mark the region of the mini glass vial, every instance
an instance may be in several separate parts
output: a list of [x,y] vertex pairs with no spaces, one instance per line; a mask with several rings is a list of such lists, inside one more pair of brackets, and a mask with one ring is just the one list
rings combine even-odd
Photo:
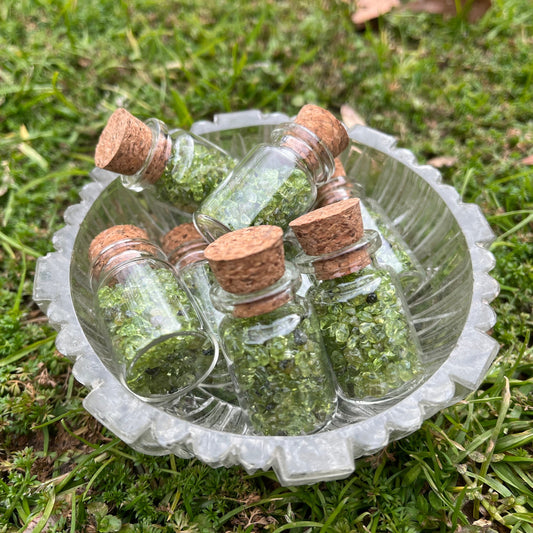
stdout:
[[119,108],[112,114],[100,136],[95,153],[95,163],[97,167],[120,174],[123,185],[128,188],[139,191],[149,188],[158,199],[169,203],[181,211],[191,214],[230,171],[235,163],[232,157],[218,146],[199,136],[181,129],[170,129],[162,121],[152,118],[144,122],[136,118],[123,108]]
[[[422,267],[409,251],[407,245],[390,227],[376,211],[368,208],[366,202],[360,201],[360,207],[364,227],[378,232],[382,244],[375,252],[375,257],[379,265],[390,267],[396,273],[403,290],[417,288],[424,276]],[[362,191],[360,186],[349,181],[346,176],[346,172],[340,158],[335,158],[335,170],[330,180],[318,189],[315,210],[319,208],[360,195]]]
[[[204,250],[208,243],[202,237],[195,228],[193,223],[185,223],[177,226],[164,235],[162,242],[162,248],[171,264],[175,267],[180,280],[202,316],[205,325],[212,335],[217,339],[219,325],[225,315],[215,308],[211,300],[210,292],[212,288],[216,284],[216,280],[207,260],[204,255]],[[237,403],[234,387],[224,358],[219,358],[215,367],[200,386],[202,388],[218,398],[233,404]]]
[[355,198],[335,203],[303,215],[290,224],[305,253],[295,261],[315,279],[306,296],[313,304],[319,319],[322,336],[340,387],[339,395],[345,400],[368,404],[385,403],[400,397],[417,384],[423,376],[420,346],[410,314],[395,279],[394,273],[385,267],[379,267],[374,259],[374,253],[379,244],[379,236],[373,231],[364,232],[359,199]]
[[354,190],[354,185],[347,180],[344,167],[340,159],[337,156],[334,160],[335,167],[333,172],[331,178],[317,189],[317,196],[314,208],[317,209],[336,202],[352,198]]
[[[381,240],[381,245],[375,253],[378,264],[389,267],[397,274],[402,287],[418,285],[421,280],[421,268],[416,261],[407,250],[407,245],[395,234],[375,211],[370,211],[365,202],[360,200],[361,215],[366,229],[377,231]],[[315,210],[351,198],[362,193],[361,187],[350,182],[346,177],[346,172],[340,158],[335,158],[335,170],[330,180],[318,189]]]
[[194,223],[206,240],[211,242],[225,233],[246,227],[260,225],[276,225],[286,230],[290,221],[308,211],[315,202],[317,187],[329,178],[334,168],[333,158],[345,149],[349,140],[345,127],[329,111],[314,105],[304,105],[294,121],[278,128],[272,134],[272,142],[255,146],[235,167],[225,180],[205,199],[200,207],[193,215]]
[[163,402],[183,394],[204,380],[216,363],[218,356],[218,343],[202,329],[202,325],[186,293],[177,280],[173,267],[167,262],[161,249],[151,242],[143,229],[130,225],[121,225],[109,228],[98,234],[92,241],[89,248],[89,256],[91,263],[91,286],[94,291],[97,316],[106,333],[113,357],[110,363],[111,369],[132,392],[146,401]]
[[[353,186],[346,178],[344,168],[340,160],[337,156],[334,160],[334,169],[330,179],[318,187],[316,201],[313,207],[315,209],[341,201],[352,197]],[[301,247],[290,226],[284,236],[284,241],[285,255],[287,259],[293,261],[297,255],[302,252]]]
[[290,263],[284,261],[282,231],[279,227],[266,225],[238,230],[222,236],[205,249],[205,254],[220,285],[213,287],[212,296],[215,305],[226,314],[219,329],[222,350],[227,358],[230,372],[234,380],[240,404],[255,432],[264,435],[302,435],[315,432],[325,427],[336,412],[336,393],[333,374],[321,339],[318,322],[311,306],[296,294],[299,281],[297,269]]

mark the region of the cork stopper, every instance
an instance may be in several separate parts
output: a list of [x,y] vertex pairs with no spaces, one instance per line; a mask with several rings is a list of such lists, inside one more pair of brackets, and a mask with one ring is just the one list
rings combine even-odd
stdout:
[[[359,199],[353,198],[332,204],[310,212],[289,223],[305,254],[316,256],[333,253],[354,244],[363,237],[364,232]],[[337,256],[313,262],[316,276],[320,279],[330,279],[348,274],[359,270],[370,264],[371,259],[365,247],[341,254]]]
[[161,242],[163,250],[173,264],[177,263],[182,257],[192,251],[196,251],[203,250],[207,245],[207,243],[196,229],[192,222],[178,225],[165,234]]
[[[117,250],[109,249],[112,245],[121,241],[130,240],[139,240],[148,241],[148,235],[146,231],[134,225],[116,225],[105,230],[98,234],[91,242],[89,248],[89,259],[91,263],[93,276],[97,277],[101,272],[104,267],[110,268],[112,262],[113,256],[120,252],[125,252],[124,247],[117,252]],[[128,248],[133,251],[143,250],[150,248],[149,243],[128,243]],[[124,260],[123,256],[120,260]]]
[[[100,136],[95,152],[95,163],[97,167],[128,176],[138,173],[142,168],[150,154],[153,132],[149,126],[132,115],[125,109],[119,108],[112,114]],[[170,142],[165,135],[160,135],[152,157],[143,174],[143,178],[150,183],[156,182],[162,174],[167,161],[170,156]]]
[[233,311],[233,316],[240,318],[248,318],[261,315],[272,311],[280,307],[286,303],[291,299],[290,291],[286,290],[274,295],[250,302],[236,304]]
[[316,277],[321,280],[326,280],[344,276],[361,270],[371,264],[371,258],[365,247],[341,254],[335,257],[324,260],[315,261],[313,265]]
[[317,197],[316,208],[320,208],[352,197],[352,192],[353,186],[346,178],[346,173],[343,165],[339,158],[335,158],[335,169],[330,180],[318,188],[317,193]]
[[315,133],[318,138],[324,143],[334,158],[338,155],[348,146],[349,138],[346,130],[344,126],[332,113],[321,107],[311,104],[306,104],[300,110],[295,119],[295,123],[305,127]]
[[283,276],[285,270],[283,242],[283,230],[276,226],[264,225],[244,228],[226,234],[218,238],[205,249],[204,253],[214,274],[222,288],[228,292],[235,294],[246,294],[260,290],[271,285]]
[[334,161],[335,165],[334,171],[331,178],[335,178],[340,176],[344,177],[346,176],[346,172],[344,167],[340,159],[341,158],[335,157]]
[[294,220],[289,224],[306,254],[316,256],[334,252],[356,242],[362,238],[364,232],[359,199],[353,198],[317,209],[307,213]]

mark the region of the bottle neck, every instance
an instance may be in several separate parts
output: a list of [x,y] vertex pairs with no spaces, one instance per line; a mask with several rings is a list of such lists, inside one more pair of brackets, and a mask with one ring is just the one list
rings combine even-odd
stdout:
[[319,208],[341,201],[349,199],[353,197],[353,185],[349,182],[348,182],[344,176],[336,176],[317,189],[317,200],[314,208]]
[[306,273],[311,274],[319,280],[326,280],[338,278],[360,271],[372,264],[374,253],[378,250],[381,245],[381,240],[378,233],[372,230],[365,230],[363,237],[355,243],[334,252],[318,256],[309,256],[302,252],[295,260],[301,270]]
[[274,144],[288,150],[292,151],[296,156],[298,161],[307,171],[312,178],[315,184],[319,186],[327,181],[332,174],[335,168],[334,158],[332,154],[325,144],[309,129],[301,125],[294,123],[289,123],[279,127],[272,132],[272,140]]
[[[164,254],[160,248],[152,242],[142,239],[123,239],[113,243],[101,250],[99,254],[92,260],[90,271],[90,281],[91,285],[94,289],[100,286],[104,283],[112,276],[116,274],[126,265],[134,263],[146,259],[153,259],[159,262],[166,262]],[[123,273],[124,276],[128,275]]]
[[191,241],[185,243],[168,253],[168,259],[171,264],[175,266],[178,272],[184,268],[195,263],[205,260],[204,251],[208,243],[202,239],[198,239]]
[[132,190],[141,190],[148,186],[157,182],[163,173],[171,154],[172,142],[168,132],[168,128],[162,121],[153,118],[147,120],[145,123],[150,129],[152,133],[151,144],[148,154],[141,168],[133,175],[129,176],[123,175],[121,178],[123,185]]
[[291,263],[287,262],[285,272],[282,277],[273,284],[264,289],[245,294],[233,294],[226,291],[218,285],[213,287],[212,294],[213,303],[218,310],[226,313],[238,318],[248,318],[265,314],[279,308],[292,300],[301,283],[301,278],[296,268]]

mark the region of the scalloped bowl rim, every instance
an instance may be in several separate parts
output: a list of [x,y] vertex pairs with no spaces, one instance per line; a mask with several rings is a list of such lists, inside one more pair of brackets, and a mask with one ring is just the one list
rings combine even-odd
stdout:
[[[233,434],[211,429],[176,418],[133,396],[106,369],[87,340],[74,311],[69,283],[71,254],[80,224],[94,201],[113,179],[114,174],[96,169],[91,174],[94,180],[80,191],[81,202],[68,208],[65,214],[66,225],[53,236],[55,251],[38,260],[35,274],[34,299],[47,315],[51,323],[58,331],[56,345],[59,351],[74,361],[73,374],[90,391],[84,402],[85,408],[122,440],[137,450],[154,455],[176,454],[181,457],[196,457],[214,467],[240,464],[250,473],[273,468],[281,484],[294,485],[344,478],[354,471],[356,458],[374,453],[389,443],[418,429],[424,420],[478,388],[498,351],[498,343],[486,333],[495,324],[495,315],[488,304],[498,295],[499,285],[488,273],[494,267],[494,256],[486,249],[495,237],[477,205],[463,203],[454,187],[442,184],[439,171],[428,165],[419,165],[410,150],[396,148],[395,138],[365,126],[356,126],[348,131],[351,139],[381,152],[399,161],[427,182],[445,202],[459,224],[470,252],[473,278],[473,294],[467,319],[456,345],[446,360],[430,378],[408,396],[384,411],[359,422],[325,432],[299,437],[267,437]],[[198,134],[285,122],[290,118],[282,113],[263,114],[255,109],[233,113],[215,115],[214,120],[196,122],[190,130]],[[110,397],[114,400],[114,414],[105,409]]]

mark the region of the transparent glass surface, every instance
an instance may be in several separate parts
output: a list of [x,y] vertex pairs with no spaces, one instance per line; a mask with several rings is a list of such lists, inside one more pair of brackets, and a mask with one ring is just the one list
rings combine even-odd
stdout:
[[[214,307],[211,301],[210,293],[212,286],[217,282],[206,259],[196,259],[189,263],[189,257],[185,256],[176,265],[179,277],[204,319],[204,323],[214,337],[218,339],[218,329],[224,315]],[[215,366],[203,382],[202,388],[214,396],[236,406],[238,405],[234,387],[224,357],[219,357]],[[203,257],[203,252],[195,252],[198,257]]]
[[424,369],[420,357],[420,348],[408,309],[392,274],[386,269],[370,265],[361,270],[342,277],[322,281],[311,287],[307,293],[307,297],[315,307],[325,345],[331,360],[342,396],[348,401],[364,404],[369,409],[396,400],[421,381],[424,375]]
[[[498,285],[488,273],[494,266],[494,258],[487,248],[495,237],[477,205],[462,203],[458,193],[452,187],[442,184],[440,174],[435,168],[417,163],[411,151],[396,148],[393,138],[370,128],[357,126],[350,131],[351,144],[341,157],[349,179],[356,179],[363,187],[366,202],[370,200],[380,207],[424,270],[426,278],[408,297],[408,304],[422,347],[422,360],[428,372],[424,381],[405,397],[378,413],[354,414],[341,401],[334,420],[324,431],[300,437],[266,437],[252,435],[238,408],[216,398],[195,417],[188,409],[204,391],[191,391],[172,406],[161,407],[142,401],[127,390],[103,363],[110,351],[96,327],[88,278],[87,248],[94,235],[111,225],[133,222],[149,229],[150,236],[160,236],[181,221],[166,222],[152,200],[143,192],[138,195],[141,205],[136,207],[135,193],[126,194],[113,173],[94,169],[90,183],[80,191],[81,200],[65,212],[65,226],[52,237],[55,251],[38,260],[34,286],[34,298],[58,332],[56,343],[58,350],[74,361],[73,374],[89,391],[83,405],[89,412],[125,442],[140,452],[157,455],[172,454],[185,458],[195,457],[214,467],[241,464],[249,473],[272,468],[283,485],[296,485],[343,478],[354,472],[356,458],[377,452],[391,441],[412,433],[428,418],[446,406],[454,404],[480,385],[498,350],[498,343],[487,333],[495,323],[495,316],[488,303],[498,294]],[[268,141],[274,125],[289,121],[289,116],[280,113],[267,115],[252,110],[215,116],[214,120],[194,123],[192,130],[221,146],[236,158],[242,157],[256,144]]]
[[111,371],[115,371],[130,390],[148,401],[165,401],[189,390],[203,381],[215,365],[218,355],[218,344],[201,330],[201,324],[185,290],[180,286],[170,265],[154,258],[143,257],[120,263],[103,277],[95,291],[95,304],[98,319],[111,345],[111,357],[105,360]]
[[[376,258],[379,264],[390,268],[395,272],[400,283],[403,292],[408,294],[411,290],[415,290],[422,282],[426,276],[426,272],[407,245],[398,233],[394,230],[392,222],[382,213],[378,206],[373,205],[367,206],[367,201],[361,202],[361,210],[363,219],[364,227],[369,230],[374,230],[379,233],[382,244],[376,253]],[[370,199],[368,203],[373,204]]]
[[[247,318],[238,318],[229,313],[223,319],[219,329],[222,351],[227,358],[230,371],[234,378],[238,397],[252,428],[260,435],[302,435],[318,431],[331,421],[336,409],[336,394],[333,376],[320,334],[319,324],[314,312],[307,302],[293,294],[291,300],[276,309],[260,315]],[[220,297],[225,291],[219,291],[214,294]]]
[[195,302],[203,317],[206,325],[214,335],[217,333],[219,325],[224,315],[215,308],[211,301],[210,292],[213,285],[216,284],[216,279],[206,259],[198,259],[192,262],[188,262],[188,257],[184,257],[184,261],[178,261],[176,267],[180,280],[187,290],[190,296]]
[[154,195],[163,202],[167,202],[180,211],[186,213],[192,213],[229,173],[234,166],[236,161],[225,151],[208,140],[181,129],[168,130],[165,124],[156,119],[150,119],[145,122],[153,130],[153,145],[156,145],[160,135],[167,135],[171,143],[170,155],[162,174],[153,184],[143,181],[144,168],[134,176],[121,176],[123,184],[127,187],[137,191],[147,188],[151,188]]
[[207,240],[211,241],[228,232],[254,225],[275,224],[286,230],[290,221],[307,211],[313,203],[316,195],[316,187],[312,177],[306,167],[300,163],[297,157],[292,151],[275,146],[259,145],[243,160],[236,166],[234,170],[204,202],[193,216],[197,227]]

